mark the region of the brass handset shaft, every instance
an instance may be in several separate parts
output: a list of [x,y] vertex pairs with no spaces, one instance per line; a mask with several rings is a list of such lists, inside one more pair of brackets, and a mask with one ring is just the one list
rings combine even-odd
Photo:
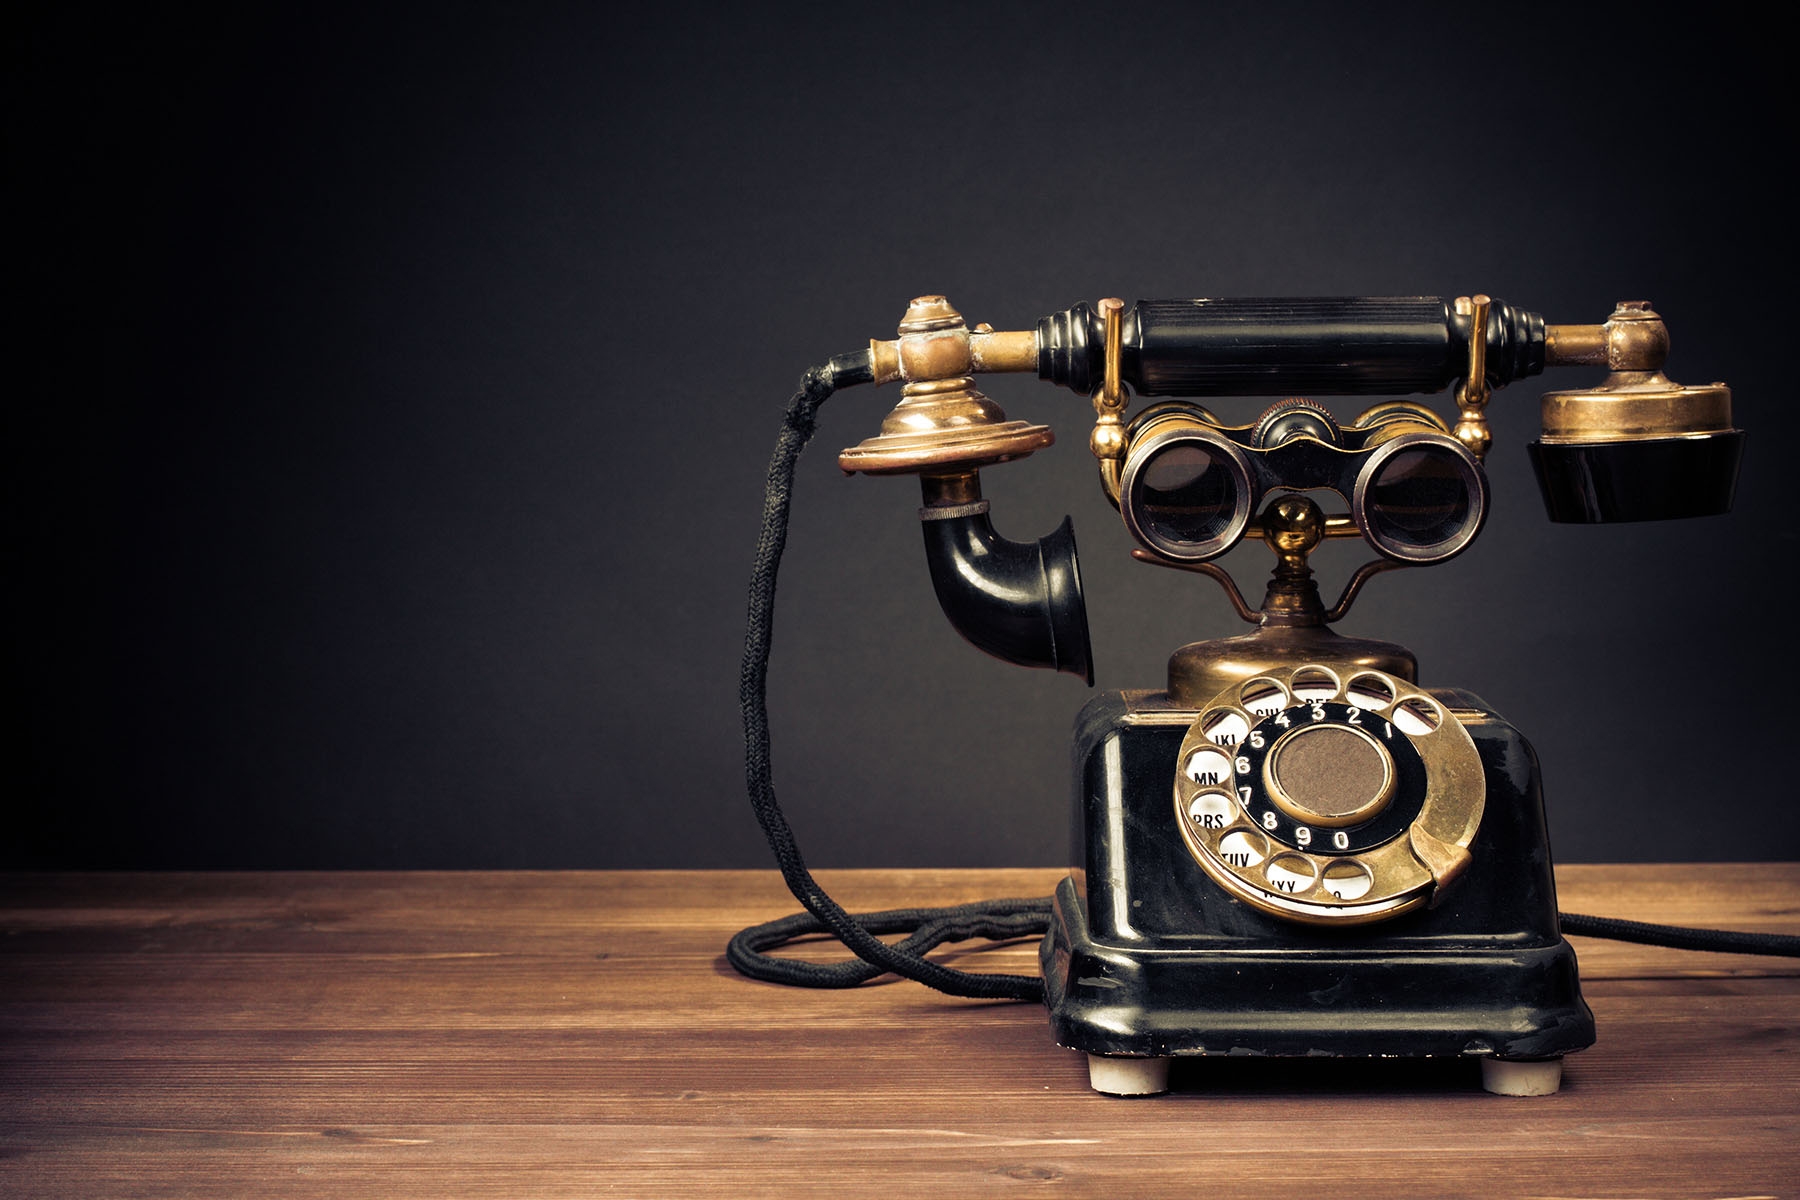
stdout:
[[1606,365],[1609,360],[1605,325],[1547,325],[1545,336],[1545,365],[1557,366],[1570,365]]
[[[984,324],[966,332],[968,356],[967,370],[977,373],[1011,373],[1036,372],[1038,368],[1037,334],[1034,330],[996,331]],[[874,372],[873,383],[878,385],[908,378],[903,370],[900,339],[882,341],[873,339],[869,342]]]
[[1663,366],[1669,350],[1669,338],[1666,326],[1646,301],[1621,301],[1604,325],[1549,325],[1545,333],[1545,361],[1548,366],[1579,365],[1605,366],[1614,371],[1636,372],[1655,371]]

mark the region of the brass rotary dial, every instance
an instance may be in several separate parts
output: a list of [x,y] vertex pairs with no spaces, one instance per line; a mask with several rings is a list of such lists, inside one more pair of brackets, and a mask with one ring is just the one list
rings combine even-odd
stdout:
[[1430,903],[1467,864],[1485,802],[1485,774],[1470,735],[1440,701],[1391,675],[1363,668],[1308,664],[1237,683],[1206,704],[1181,744],[1174,788],[1177,821],[1187,847],[1208,875],[1235,897],[1267,913],[1308,924],[1356,924],[1382,920]]

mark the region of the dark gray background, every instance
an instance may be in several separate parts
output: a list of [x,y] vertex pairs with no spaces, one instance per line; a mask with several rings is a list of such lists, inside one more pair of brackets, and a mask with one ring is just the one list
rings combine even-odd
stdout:
[[[1537,380],[1496,397],[1493,514],[1482,542],[1447,567],[1376,579],[1344,630],[1410,643],[1427,682],[1475,689],[1533,738],[1543,763],[1558,857],[1570,860],[1794,858],[1800,843],[1787,758],[1794,522],[1783,464],[1796,435],[1789,350],[1794,104],[1766,35],[1713,7],[1322,5],[664,9],[259,8],[225,17],[53,9],[24,19],[9,77],[16,339],[11,410],[18,780],[3,862],[39,866],[762,866],[768,857],[744,802],[736,691],[744,596],[766,461],[784,400],[805,366],[892,332],[910,296],[936,291],[1001,329],[1097,296],[1489,293],[1562,322],[1599,322],[1619,298],[1650,298],[1672,326],[1674,378],[1731,381],[1750,446],[1733,517],[1656,525],[1566,528],[1545,522],[1522,446],[1535,435]],[[835,398],[800,478],[772,675],[777,782],[814,865],[1050,864],[1063,857],[1067,729],[1087,695],[1076,680],[989,661],[961,643],[936,610],[920,556],[912,481],[840,477],[834,451],[874,431],[894,389]],[[1212,584],[1129,562],[1129,539],[1094,485],[1083,399],[1021,379],[988,387],[1013,415],[1054,424],[1062,444],[984,479],[1003,533],[1031,539],[1071,511],[1080,537],[1101,687],[1155,686],[1175,645],[1240,631]],[[1332,593],[1360,556],[1334,546],[1321,571]],[[1268,555],[1250,546],[1228,562],[1256,590]]]

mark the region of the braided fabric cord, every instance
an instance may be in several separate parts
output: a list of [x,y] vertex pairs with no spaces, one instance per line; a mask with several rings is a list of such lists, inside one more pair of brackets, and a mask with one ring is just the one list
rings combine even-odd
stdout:
[[[1051,902],[1048,898],[991,900],[957,907],[890,910],[852,916],[823,891],[807,868],[773,790],[766,689],[778,568],[785,546],[795,465],[816,429],[817,410],[838,386],[870,381],[871,367],[867,352],[840,356],[808,371],[790,402],[768,471],[762,523],[749,590],[749,609],[739,697],[745,729],[747,785],[750,801],[789,888],[807,911],[743,930],[727,945],[727,959],[741,974],[770,982],[822,988],[850,988],[889,971],[955,996],[1043,1002],[1043,981],[1035,976],[964,972],[922,957],[940,944],[978,938],[1001,940],[1041,936],[1049,927]],[[1701,950],[1800,957],[1800,937],[1674,927],[1566,913],[1560,917],[1564,933]],[[857,959],[819,965],[772,956],[762,952],[804,936],[829,933],[858,955]],[[911,932],[909,937],[891,945],[876,935]]]
[[1680,949],[1776,956],[1800,957],[1800,936],[1693,928],[1654,924],[1565,912],[1560,914],[1562,933],[1644,944],[1662,945]]
[[[946,967],[922,957],[923,951],[942,942],[980,936],[1014,937],[1033,931],[1016,926],[1018,915],[1029,912],[1039,934],[1047,926],[1048,900],[995,901],[963,909],[903,910],[919,931],[895,947],[875,935],[907,928],[896,914],[876,914],[863,925],[824,892],[806,867],[773,788],[766,692],[779,564],[785,545],[795,465],[816,428],[816,411],[840,384],[868,381],[871,371],[867,353],[840,356],[808,372],[790,401],[768,470],[762,523],[749,590],[749,610],[739,695],[745,729],[747,786],[750,802],[791,891],[818,925],[796,924],[793,932],[768,941],[764,926],[742,932],[727,949],[732,966],[752,977],[817,986],[848,986],[890,971],[954,996],[1042,1001],[1044,985],[1036,976],[972,973]],[[828,932],[854,952],[863,963],[838,964],[837,970],[763,956],[758,950],[807,932]]]

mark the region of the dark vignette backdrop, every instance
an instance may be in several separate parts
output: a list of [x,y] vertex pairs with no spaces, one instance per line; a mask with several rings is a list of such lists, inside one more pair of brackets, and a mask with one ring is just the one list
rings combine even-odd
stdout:
[[[1651,298],[1672,324],[1676,379],[1731,381],[1752,445],[1733,518],[1662,526],[1570,529],[1545,523],[1521,447],[1535,432],[1535,384],[1496,400],[1495,512],[1482,542],[1454,565],[1375,581],[1347,630],[1410,642],[1429,681],[1475,688],[1533,737],[1545,766],[1557,852],[1566,859],[1793,858],[1800,836],[1784,755],[1794,526],[1783,464],[1796,435],[1788,364],[1793,97],[1765,35],[1714,6],[1187,5],[990,6],[400,8],[245,5],[227,15],[45,6],[16,22],[7,119],[16,340],[9,366],[16,764],[3,862],[37,866],[756,866],[767,859],[742,799],[735,668],[762,475],[783,400],[804,366],[891,332],[910,295],[936,290],[1003,329],[1098,295],[1452,294],[1482,290],[1566,322],[1600,321],[1617,298]],[[1061,860],[1066,736],[1081,686],[982,659],[937,614],[920,560],[911,481],[842,480],[832,455],[871,431],[893,397],[864,390],[836,399],[802,475],[773,673],[778,780],[812,860],[823,865],[1027,864]],[[1127,538],[1093,486],[1083,401],[1013,379],[989,388],[1013,413],[1057,425],[1062,445],[986,480],[1003,531],[1032,538],[1072,511],[1081,539],[1102,687],[1154,685],[1174,645],[1238,630],[1210,585],[1129,563]],[[1261,550],[1232,560],[1255,580]]]

